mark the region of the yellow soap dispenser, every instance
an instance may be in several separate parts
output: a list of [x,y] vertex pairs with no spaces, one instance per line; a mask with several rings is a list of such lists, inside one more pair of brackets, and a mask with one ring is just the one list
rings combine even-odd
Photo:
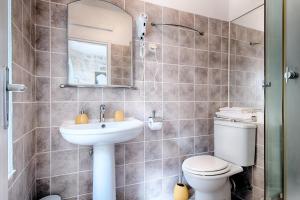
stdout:
[[83,111],[85,110],[81,110],[79,115],[76,116],[75,120],[75,124],[87,124],[89,119],[88,118],[87,114]]

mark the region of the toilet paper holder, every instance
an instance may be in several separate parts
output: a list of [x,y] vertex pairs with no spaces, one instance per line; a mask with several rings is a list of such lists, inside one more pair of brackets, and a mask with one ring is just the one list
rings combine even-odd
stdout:
[[152,112],[152,116],[148,118],[148,128],[149,126],[150,130],[157,131],[161,130],[163,125],[163,121],[161,117],[156,117],[156,112],[154,109]]

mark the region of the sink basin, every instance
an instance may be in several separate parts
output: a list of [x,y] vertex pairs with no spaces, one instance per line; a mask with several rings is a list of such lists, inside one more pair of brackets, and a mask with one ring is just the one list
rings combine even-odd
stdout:
[[143,128],[144,124],[143,122],[134,118],[128,118],[121,122],[115,122],[112,120],[108,120],[104,123],[100,123],[96,120],[92,120],[89,124],[85,124],[79,125],[75,124],[74,121],[67,121],[62,124],[60,128],[60,131],[64,139],[71,143],[75,144],[84,145],[93,145],[93,200],[116,200],[115,175],[115,163],[114,144],[116,143],[125,142],[134,138],[143,132]]
[[75,121],[68,121],[64,122],[60,128],[60,131],[64,139],[71,143],[75,144],[84,145],[96,145],[111,144],[123,142],[130,140],[134,138],[139,134],[140,134],[143,129],[143,122],[133,118],[128,118],[124,121],[116,122],[109,120],[103,123],[99,123],[97,120],[93,120],[88,124],[84,124],[78,125],[73,122]]

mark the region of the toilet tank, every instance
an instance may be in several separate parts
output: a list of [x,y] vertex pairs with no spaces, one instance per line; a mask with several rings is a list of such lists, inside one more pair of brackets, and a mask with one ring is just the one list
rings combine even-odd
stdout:
[[214,122],[214,152],[215,156],[237,165],[245,167],[254,165],[255,154],[255,150],[256,130],[257,126],[254,124],[239,122],[235,122],[217,119],[215,117]]

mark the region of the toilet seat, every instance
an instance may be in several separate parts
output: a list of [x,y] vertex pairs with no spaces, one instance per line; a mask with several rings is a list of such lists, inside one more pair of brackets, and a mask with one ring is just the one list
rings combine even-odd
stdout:
[[224,174],[230,171],[231,167],[230,163],[227,162],[216,157],[208,155],[200,155],[202,156],[197,156],[186,159],[183,163],[182,167],[184,171],[197,175],[204,176],[215,176],[219,175]]

